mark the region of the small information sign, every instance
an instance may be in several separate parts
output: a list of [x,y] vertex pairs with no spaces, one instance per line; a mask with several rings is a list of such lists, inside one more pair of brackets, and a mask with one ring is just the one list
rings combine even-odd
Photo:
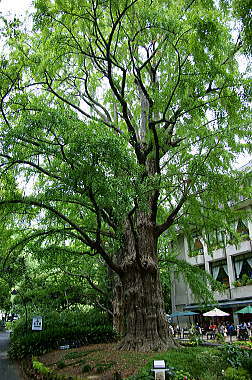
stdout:
[[40,316],[36,316],[38,317],[33,317],[32,324],[32,330],[42,330],[42,317]]

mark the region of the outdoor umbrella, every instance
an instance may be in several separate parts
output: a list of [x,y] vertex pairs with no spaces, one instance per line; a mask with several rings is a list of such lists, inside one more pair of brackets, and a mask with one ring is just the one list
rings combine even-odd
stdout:
[[215,308],[205,313],[203,313],[203,316],[211,317],[224,316],[229,316],[230,314],[223,311],[217,308]]
[[247,306],[238,311],[234,312],[236,313],[247,314],[252,314],[252,306],[248,305],[250,306]]
[[168,317],[172,318],[175,317],[186,316],[190,316],[198,314],[199,313],[188,311],[187,313],[186,311],[184,312],[176,311],[178,312],[175,312],[169,315],[171,316]]
[[199,313],[188,311],[186,311],[182,312],[178,311],[176,312],[175,312],[169,315],[171,316],[168,317],[173,318],[177,317],[177,322],[179,325],[178,317],[187,316],[189,316],[189,320],[191,324],[190,316],[192,316],[197,314]]

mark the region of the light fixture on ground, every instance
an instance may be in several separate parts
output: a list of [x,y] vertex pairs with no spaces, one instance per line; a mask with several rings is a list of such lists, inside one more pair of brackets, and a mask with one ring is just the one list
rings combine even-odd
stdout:
[[153,367],[151,371],[154,372],[154,379],[157,380],[163,380],[167,379],[167,375],[171,374],[170,373],[170,369],[165,367],[167,366],[166,365],[165,360],[154,360],[153,363]]

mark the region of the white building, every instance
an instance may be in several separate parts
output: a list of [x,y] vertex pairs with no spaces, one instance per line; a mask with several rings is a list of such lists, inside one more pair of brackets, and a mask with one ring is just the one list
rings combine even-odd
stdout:
[[[236,231],[242,235],[243,239],[238,245],[233,245],[229,243],[227,237],[220,231],[214,231],[212,236],[204,239],[197,235],[189,237],[183,237],[179,244],[180,253],[179,257],[191,264],[207,271],[217,280],[224,284],[226,288],[225,293],[215,293],[214,295],[219,305],[218,307],[230,313],[233,318],[235,324],[238,324],[240,316],[234,312],[252,303],[252,223],[247,220],[238,219],[234,227]],[[172,311],[190,311],[201,312],[200,305],[196,302],[194,297],[188,286],[180,279],[174,279],[172,293]],[[250,212],[252,209],[252,203],[251,199],[242,199],[237,207],[246,209]],[[220,248],[210,251],[208,247],[213,246],[216,242]],[[240,169],[250,170],[252,162]],[[179,321],[182,325],[186,322],[184,317]],[[252,321],[252,315],[248,316]],[[243,314],[242,318],[247,318]],[[211,309],[213,305],[209,305]]]

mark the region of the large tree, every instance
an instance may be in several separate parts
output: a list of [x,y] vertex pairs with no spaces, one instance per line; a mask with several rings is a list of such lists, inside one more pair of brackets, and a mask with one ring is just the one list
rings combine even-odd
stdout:
[[158,255],[158,241],[163,235],[168,242],[173,240],[178,231],[182,234],[195,229],[207,231],[219,225],[225,228],[233,217],[234,210],[228,207],[230,198],[237,199],[239,191],[246,195],[246,176],[230,169],[237,154],[249,148],[248,139],[247,80],[239,74],[236,58],[241,44],[232,34],[230,9],[215,1],[111,0],[37,0],[31,33],[16,20],[10,22],[3,20],[3,31],[7,47],[1,61],[0,107],[1,111],[0,163],[2,183],[1,196],[1,212],[6,221],[13,213],[24,226],[14,233],[15,244],[5,243],[6,253],[5,264],[14,252],[32,243],[49,254],[79,255],[93,259],[98,265],[102,261],[114,275],[114,314],[115,324],[122,335],[121,347],[125,349],[146,350],[162,350],[174,344],[168,333],[160,281]]

